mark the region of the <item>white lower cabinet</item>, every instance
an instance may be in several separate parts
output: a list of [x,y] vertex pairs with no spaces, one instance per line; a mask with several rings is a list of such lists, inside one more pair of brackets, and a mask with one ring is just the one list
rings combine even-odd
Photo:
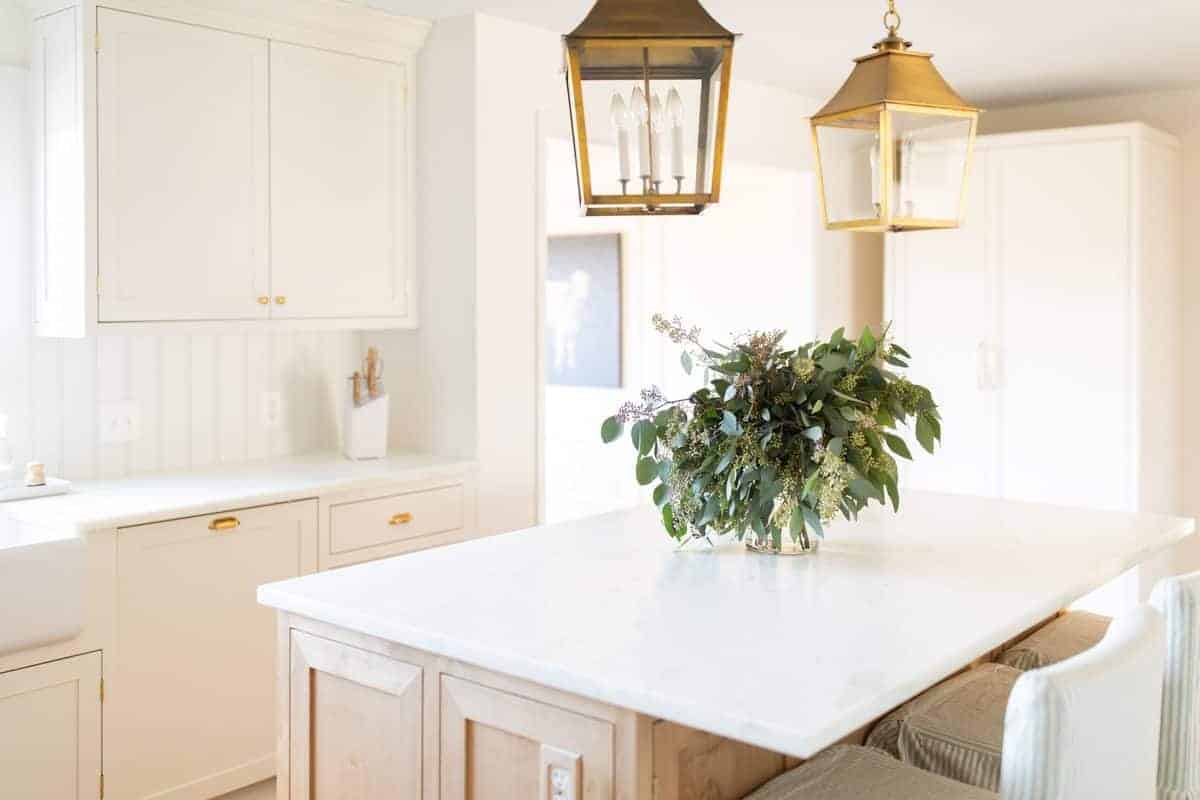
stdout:
[[116,638],[109,676],[105,755],[110,798],[172,800],[209,798],[274,775],[275,621],[270,610],[256,604],[257,586],[316,571],[317,500],[309,500],[121,529],[118,533]]
[[63,659],[0,674],[0,797],[24,800],[98,800],[102,791],[101,744],[101,654],[97,652]]

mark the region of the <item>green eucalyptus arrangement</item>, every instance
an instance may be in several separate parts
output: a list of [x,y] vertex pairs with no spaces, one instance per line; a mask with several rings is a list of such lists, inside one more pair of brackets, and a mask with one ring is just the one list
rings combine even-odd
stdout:
[[878,338],[867,327],[855,341],[839,329],[828,339],[785,349],[785,331],[754,332],[737,338],[731,346],[703,344],[700,329],[655,314],[654,327],[682,347],[681,366],[690,375],[697,366],[704,367],[706,385],[682,400],[668,400],[656,386],[641,392],[640,402],[627,402],[601,425],[601,437],[606,444],[620,438],[627,425],[637,455],[635,471],[639,485],[658,484],[652,493],[668,535],[682,542],[731,532],[758,549],[782,552],[785,533],[804,550],[816,549],[812,535],[823,538],[824,526],[839,515],[851,521],[873,500],[900,510],[896,456],[911,460],[910,448],[898,430],[911,422],[919,445],[932,454],[941,438],[941,419],[930,391],[898,374],[912,358],[903,348],[889,340],[886,328]]

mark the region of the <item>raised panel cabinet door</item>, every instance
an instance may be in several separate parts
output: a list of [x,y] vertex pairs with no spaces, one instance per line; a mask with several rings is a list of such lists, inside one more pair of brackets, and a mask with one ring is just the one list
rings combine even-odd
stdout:
[[420,798],[422,791],[422,668],[387,657],[298,631],[291,632],[289,705],[290,783],[285,796],[293,800],[375,800],[385,798]]
[[105,744],[113,796],[129,800],[213,797],[274,775],[275,729],[275,646],[277,631],[272,611],[256,603],[257,586],[316,571],[316,500],[256,508],[124,529],[118,532],[117,636],[107,706],[110,723]]
[[902,483],[908,488],[986,496],[997,495],[999,465],[993,367],[995,353],[992,345],[996,302],[993,275],[989,267],[992,246],[987,152],[977,152],[968,189],[966,220],[959,229],[888,237],[888,312],[894,340],[914,356],[907,377],[931,389],[943,419],[944,440],[932,457],[911,440],[912,462],[899,459]]
[[101,795],[101,654],[97,652],[0,674],[0,797],[27,800],[97,800]]
[[84,267],[84,194],[82,69],[80,50],[79,9],[71,7],[34,20],[31,50],[30,96],[33,124],[33,201],[32,206],[34,301],[32,312],[37,335],[78,338],[85,336],[86,286]]
[[101,8],[98,12],[98,83],[99,321],[256,319],[268,317],[269,280],[268,48],[266,40]]
[[1007,499],[1134,511],[1136,374],[1132,369],[1136,334],[1133,330],[1131,156],[1129,139],[1110,136],[1105,138],[1007,147],[993,152],[997,184],[996,239],[1001,248],[999,261],[1001,338],[1002,492]]
[[444,674],[441,681],[441,800],[614,800],[614,728],[611,723]]
[[409,311],[408,155],[405,66],[272,41],[270,105],[271,119],[272,276],[273,294],[272,316],[279,318],[408,317]]

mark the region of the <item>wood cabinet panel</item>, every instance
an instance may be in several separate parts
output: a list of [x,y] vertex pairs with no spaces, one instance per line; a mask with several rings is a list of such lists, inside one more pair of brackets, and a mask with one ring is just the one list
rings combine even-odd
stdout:
[[99,319],[112,321],[264,319],[270,310],[257,299],[269,294],[268,46],[266,40],[101,8],[97,13],[100,48],[97,57],[99,243]]
[[91,653],[0,674],[0,796],[41,800],[98,800],[101,792],[101,653]]
[[270,55],[272,293],[277,300],[271,312],[274,318],[360,317],[403,317],[409,315],[408,132],[406,66],[272,41]]
[[112,784],[114,796],[129,800],[210,797],[271,776],[274,770],[274,622],[272,612],[256,603],[257,586],[316,571],[316,501],[304,501],[123,529],[118,534],[117,634],[110,693]]
[[463,486],[459,485],[424,491],[405,493],[364,501],[336,505],[331,508],[330,554],[341,555],[364,549],[460,529],[464,526]]
[[441,676],[440,760],[442,800],[611,800],[614,796],[614,724],[447,675]]
[[376,798],[420,798],[422,775],[422,669],[394,659],[298,631],[291,632],[290,737],[290,782],[287,796],[293,800],[372,800]]

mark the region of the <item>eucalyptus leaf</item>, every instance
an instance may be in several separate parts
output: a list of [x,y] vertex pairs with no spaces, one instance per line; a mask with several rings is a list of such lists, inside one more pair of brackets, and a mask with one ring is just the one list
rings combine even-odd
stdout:
[[658,462],[651,458],[642,458],[637,462],[636,469],[636,477],[639,484],[645,486],[653,482],[658,476],[658,471],[659,467]]
[[653,496],[653,500],[656,506],[662,507],[669,499],[669,487],[665,484],[660,484],[654,489]]
[[735,415],[731,412],[727,410],[722,413],[722,421],[720,425],[720,431],[728,436],[738,436],[742,433],[742,429]]
[[935,440],[934,429],[927,416],[922,414],[917,417],[916,426],[916,436],[918,441],[925,450],[931,454],[935,451]]
[[634,424],[631,431],[631,437],[635,448],[637,448],[639,455],[644,456],[649,454],[653,448],[657,435],[657,429],[654,423],[648,420],[642,420]]
[[614,416],[605,419],[601,428],[601,436],[603,443],[607,444],[613,442],[621,436],[623,429],[622,423]]
[[686,374],[691,375],[693,368],[693,360],[691,356],[687,351],[682,351],[680,358],[681,365]]
[[822,358],[818,363],[821,368],[827,372],[835,372],[844,368],[848,365],[849,361],[846,355],[838,353],[830,353]]
[[890,450],[897,455],[912,461],[912,456],[907,444],[902,437],[895,434],[888,433],[884,433],[883,437]]

